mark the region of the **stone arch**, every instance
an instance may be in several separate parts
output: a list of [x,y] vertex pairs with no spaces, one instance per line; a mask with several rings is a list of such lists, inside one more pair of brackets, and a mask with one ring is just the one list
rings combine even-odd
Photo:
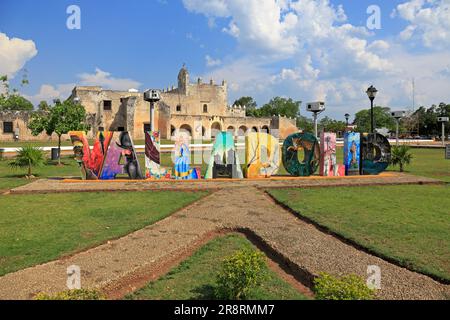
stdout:
[[218,132],[222,131],[222,128],[220,123],[218,122],[213,122],[211,126],[211,138],[215,138],[218,133]]
[[270,132],[270,130],[268,126],[266,125],[265,125],[261,127],[261,132],[269,134]]
[[235,127],[233,126],[228,126],[227,131],[228,132],[230,132],[234,137],[235,133]]
[[191,126],[187,124],[184,124],[180,126],[180,132],[185,132],[189,134],[191,137],[192,135],[192,130]]
[[251,132],[259,132],[257,127],[255,126],[254,125],[251,129]]
[[239,127],[238,132],[239,135],[246,135],[246,134],[248,130],[248,128],[244,125],[243,125]]

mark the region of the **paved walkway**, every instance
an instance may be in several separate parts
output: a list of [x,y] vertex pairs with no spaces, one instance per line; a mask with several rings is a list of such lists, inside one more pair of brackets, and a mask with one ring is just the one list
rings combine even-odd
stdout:
[[221,189],[200,201],[155,224],[116,240],[70,257],[8,274],[0,278],[0,299],[27,299],[41,291],[52,293],[66,289],[66,267],[73,264],[80,266],[82,273],[82,287],[87,288],[110,288],[124,279],[151,269],[152,265],[158,265],[171,260],[182,251],[212,232],[225,229],[247,229],[272,249],[277,251],[290,264],[308,276],[315,275],[323,271],[335,274],[356,273],[365,278],[368,265],[379,265],[382,273],[382,288],[379,292],[380,299],[444,299],[450,297],[450,286],[441,284],[428,277],[394,265],[381,259],[356,249],[319,230],[310,224],[304,222],[274,203],[262,190],[251,186],[243,187],[238,185],[232,188]]
[[154,190],[212,190],[247,187],[268,188],[303,187],[351,186],[376,185],[405,184],[434,184],[443,182],[434,179],[406,174],[388,172],[377,176],[322,177],[318,176],[306,177],[274,177],[267,179],[244,179],[180,180],[136,180],[86,181],[74,179],[59,180],[53,179],[41,179],[26,185],[11,190],[11,194],[42,193],[76,192],[103,191],[131,191]]

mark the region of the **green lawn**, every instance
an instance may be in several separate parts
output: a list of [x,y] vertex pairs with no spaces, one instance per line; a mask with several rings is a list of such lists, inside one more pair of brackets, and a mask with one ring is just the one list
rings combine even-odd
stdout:
[[[214,299],[215,276],[220,267],[222,260],[226,257],[241,249],[258,249],[242,235],[234,234],[230,234],[212,240],[197,251],[189,258],[173,269],[167,274],[159,279],[148,284],[143,288],[127,296],[126,299],[139,299],[164,300],[168,299],[177,300],[184,300],[182,299],[195,300]],[[305,299],[307,298],[278,276],[278,274],[271,270],[266,266],[267,276],[260,287],[256,288],[248,298],[254,300],[276,299],[277,300],[292,300]]]
[[[450,160],[445,158],[445,149],[438,149],[412,148],[411,151],[413,155],[413,159],[411,165],[405,167],[405,171],[406,173],[438,179],[448,182],[450,182]],[[388,168],[388,170],[398,171],[398,167],[392,167],[392,166]]]
[[269,193],[277,199],[303,216],[308,218],[346,238],[354,241],[366,248],[395,260],[401,265],[411,269],[434,275],[450,281],[450,187],[445,185],[408,185],[402,186],[338,187],[340,188],[270,190]]
[[108,239],[120,237],[151,224],[166,217],[175,211],[207,194],[206,192],[181,192],[167,191],[153,192],[81,193],[75,193],[36,195],[18,195],[0,196],[0,276],[4,274],[58,258],[65,254],[80,250],[103,243]]

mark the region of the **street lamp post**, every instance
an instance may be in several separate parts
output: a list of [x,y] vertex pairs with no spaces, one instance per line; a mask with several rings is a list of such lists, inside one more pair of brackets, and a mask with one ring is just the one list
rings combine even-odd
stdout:
[[325,103],[320,101],[318,102],[312,102],[307,104],[307,106],[306,110],[313,113],[315,137],[317,137],[318,136],[317,123],[318,114],[323,113],[321,112],[325,111]]
[[346,123],[346,127],[348,127],[349,123],[350,114],[346,113],[345,115]]
[[367,90],[366,92],[371,102],[371,110],[370,114],[371,120],[371,133],[374,133],[374,119],[373,108],[374,100],[378,91],[372,84]]
[[154,127],[155,118],[154,115],[154,103],[159,101],[161,99],[159,90],[151,89],[150,89],[144,92],[144,100],[148,102],[150,102],[150,130],[153,132],[155,128]]
[[438,122],[441,122],[442,128],[442,144],[445,148],[445,123],[448,122],[449,122],[449,117],[439,117],[438,120]]
[[400,145],[399,144],[399,125],[401,118],[403,118],[406,114],[406,112],[404,111],[395,111],[391,113],[392,117],[394,117],[396,120],[396,146]]

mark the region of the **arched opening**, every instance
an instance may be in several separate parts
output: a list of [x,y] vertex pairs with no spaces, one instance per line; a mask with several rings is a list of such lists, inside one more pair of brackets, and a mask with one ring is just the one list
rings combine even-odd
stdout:
[[235,128],[232,126],[228,126],[227,131],[227,132],[231,133],[234,137],[235,133]]
[[254,127],[251,128],[251,132],[258,132],[258,128],[254,126]]
[[202,137],[205,137],[206,133],[206,129],[203,125],[202,127]]
[[264,125],[263,127],[262,125],[261,132],[269,134],[270,132],[269,127],[266,125]]
[[180,132],[184,132],[189,134],[189,136],[192,136],[192,130],[191,126],[188,125],[188,124],[184,124],[180,126]]
[[207,113],[208,111],[208,105],[207,104],[203,104],[203,113]]
[[216,122],[214,122],[211,126],[211,138],[215,138],[218,133],[222,131],[220,123]]
[[242,136],[246,135],[248,128],[245,126],[240,126],[238,131],[238,135],[241,136]]

